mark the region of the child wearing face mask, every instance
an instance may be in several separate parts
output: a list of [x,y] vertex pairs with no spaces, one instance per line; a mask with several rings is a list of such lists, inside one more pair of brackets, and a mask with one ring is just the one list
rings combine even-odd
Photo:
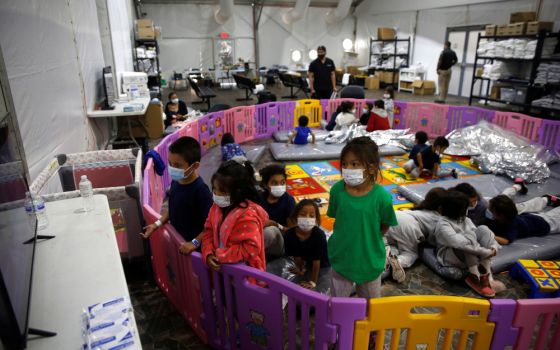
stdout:
[[222,161],[227,161],[232,159],[236,157],[241,157],[245,160],[247,160],[245,152],[241,148],[235,141],[233,135],[230,133],[225,133],[222,137],[221,144],[222,157]]
[[442,266],[464,268],[468,269],[468,275],[464,282],[480,295],[488,298],[495,297],[495,292],[491,285],[492,280],[491,271],[491,259],[496,255],[499,245],[490,229],[486,225],[476,227],[466,215],[469,204],[469,198],[464,194],[454,190],[448,190],[441,202],[441,218],[437,223],[430,241],[435,243],[438,261]]
[[389,125],[390,128],[393,128],[394,123],[394,90],[392,86],[387,86],[384,91],[383,98],[384,103],[384,107],[388,115]]
[[377,130],[387,130],[391,128],[389,123],[388,114],[385,109],[385,106],[383,100],[376,100],[374,103],[374,108],[372,109],[370,118],[369,118],[366,130],[367,132],[371,132]]
[[360,123],[360,125],[367,126],[371,115],[371,112],[373,108],[373,104],[368,102],[365,106],[362,111],[362,114],[359,121]]
[[358,121],[358,118],[356,118],[355,113],[354,103],[349,101],[345,101],[341,103],[341,109],[340,113],[336,117],[334,130],[342,130],[343,128],[347,128]]
[[380,171],[380,161],[377,144],[368,137],[359,137],[353,139],[343,148],[340,159],[343,180],[336,183],[331,189],[327,215],[336,219],[334,225],[334,231],[328,242],[328,255],[332,270],[332,296],[349,297],[355,283],[357,296],[368,299],[381,296],[381,274],[384,270],[386,261],[386,252],[383,236],[388,230],[390,226],[396,226],[397,222],[393,208],[391,195],[381,186],[377,182]]
[[417,154],[413,162],[406,162],[403,166],[406,172],[414,178],[418,178],[423,172],[429,173],[434,177],[442,177],[451,176],[455,178],[458,177],[455,169],[447,170],[441,169],[440,165],[441,163],[441,157],[443,153],[449,146],[448,140],[442,136],[438,136],[435,140],[432,146],[428,146],[419,152]]
[[284,165],[272,164],[262,168],[259,172],[262,178],[261,187],[263,190],[260,194],[260,201],[259,203],[269,216],[269,219],[265,225],[264,231],[265,251],[268,260],[282,256],[284,253],[284,245],[283,234],[287,229],[289,225],[288,220],[296,205],[294,199],[290,194],[286,192],[286,185],[287,177]]
[[212,195],[208,187],[198,175],[198,169],[200,165],[201,151],[199,142],[191,137],[181,137],[169,146],[168,159],[168,173],[172,180],[171,186],[169,191],[168,212],[163,214],[159,220],[147,226],[143,237],[147,239],[161,226],[169,222],[186,241],[179,248],[181,253],[188,254],[200,247],[202,239],[202,231],[212,203]]
[[291,276],[287,276],[289,280],[307,289],[315,290],[321,293],[327,294],[329,290],[331,278],[330,267],[327,251],[327,242],[325,234],[319,227],[320,223],[320,216],[319,209],[315,201],[309,199],[305,199],[297,204],[292,214],[292,219],[297,225],[287,230],[285,234],[285,254],[289,259],[291,267],[288,270]]
[[264,245],[263,228],[269,218],[265,210],[258,204],[259,198],[253,174],[254,170],[248,161],[241,163],[234,160],[230,160],[222,164],[212,178],[213,196],[214,203],[211,208],[204,226],[202,241],[202,258],[208,267],[215,271],[220,271],[220,264],[237,263],[244,263],[254,268],[264,271],[266,263]]

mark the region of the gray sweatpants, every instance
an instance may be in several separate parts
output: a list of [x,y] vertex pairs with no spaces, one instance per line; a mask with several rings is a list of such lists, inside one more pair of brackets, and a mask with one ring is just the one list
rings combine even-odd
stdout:
[[[548,200],[543,197],[537,197],[521,203],[516,203],[516,207],[519,214],[526,213],[535,213],[540,212],[546,208]],[[505,189],[502,194],[507,196],[512,199],[517,194],[518,190],[513,186]]]
[[[339,297],[350,297],[354,287],[355,283],[336,272],[333,268],[332,270],[332,278],[331,280],[332,296]],[[356,284],[356,293],[358,297],[369,299],[372,298],[377,298],[381,297],[381,273],[377,279],[361,284]]]
[[404,268],[409,268],[418,258],[418,244],[425,238],[416,219],[407,212],[409,211],[397,211],[395,212],[398,224],[399,225],[390,227],[387,233],[386,238],[391,250],[391,254],[396,256],[400,264]]
[[550,226],[550,233],[559,233],[560,231],[560,207],[557,207],[549,211],[538,213],[534,213],[534,215],[537,215],[543,218]]

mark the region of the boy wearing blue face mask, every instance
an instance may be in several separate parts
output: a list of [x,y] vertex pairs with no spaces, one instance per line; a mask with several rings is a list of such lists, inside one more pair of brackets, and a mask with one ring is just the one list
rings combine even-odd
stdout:
[[413,178],[417,178],[424,172],[431,173],[433,177],[442,177],[451,176],[455,178],[458,177],[455,169],[447,170],[441,169],[440,165],[441,163],[441,157],[443,153],[449,146],[449,142],[444,136],[438,136],[435,140],[432,146],[428,146],[421,151],[417,153],[413,163],[408,161],[403,167],[407,173],[409,173]]
[[199,142],[191,137],[181,137],[169,146],[168,159],[168,171],[172,181],[169,193],[168,213],[163,213],[160,219],[147,227],[143,237],[148,239],[156,229],[169,222],[186,241],[179,249],[181,253],[188,254],[199,248],[202,240],[202,233],[206,219],[213,202],[211,193],[208,187],[198,175],[198,169],[200,165],[201,151]]
[[328,256],[332,269],[332,295],[339,297],[349,297],[355,283],[357,296],[367,299],[381,297],[381,274],[384,270],[386,261],[386,252],[383,237],[390,227],[398,224],[394,211],[390,193],[377,183],[380,174],[378,146],[368,137],[359,137],[350,141],[342,150],[340,160],[343,180],[336,183],[331,189],[327,215],[335,219],[333,233],[328,242]]

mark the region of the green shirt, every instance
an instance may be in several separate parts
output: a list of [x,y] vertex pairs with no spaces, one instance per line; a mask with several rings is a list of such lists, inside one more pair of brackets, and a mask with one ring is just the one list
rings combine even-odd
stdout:
[[382,186],[375,184],[372,190],[364,196],[353,196],[346,191],[344,181],[339,181],[331,188],[327,215],[335,219],[333,235],[328,239],[328,253],[332,268],[346,278],[358,284],[362,284],[377,279],[384,269],[385,265],[386,253],[381,231],[381,225],[396,226],[397,222],[392,203],[392,196]]

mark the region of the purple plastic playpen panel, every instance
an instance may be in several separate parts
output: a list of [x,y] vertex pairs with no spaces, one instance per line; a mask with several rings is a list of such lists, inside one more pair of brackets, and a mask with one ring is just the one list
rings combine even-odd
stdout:
[[177,131],[180,137],[188,136],[193,138],[197,140],[199,140],[198,127],[198,120],[190,120]]
[[280,114],[279,109],[280,103],[276,102],[271,102],[263,104],[256,105],[255,112],[255,139],[271,137],[274,132],[279,130],[280,125],[279,122],[280,118]]
[[[314,309],[315,324],[314,335],[314,349],[326,349],[337,340],[337,327],[329,322],[329,298],[321,294],[307,290],[295,284],[273,275],[259,271],[241,264],[235,265],[222,265],[225,295],[225,307],[227,311],[228,325],[238,324],[240,333],[241,349],[260,349],[264,346],[269,349],[284,349],[284,344],[288,343],[288,349],[310,349],[310,309]],[[288,298],[288,337],[284,339],[284,327],[282,303],[283,295]],[[301,319],[299,345],[296,340],[297,334],[296,307],[300,308]],[[229,343],[231,347],[235,347],[236,338],[230,329]],[[266,287],[248,282],[248,277],[252,277],[258,280],[260,284],[264,283]]]
[[538,138],[537,142],[542,145],[546,148],[555,150],[560,153],[560,120],[542,120],[541,126],[538,132]]
[[477,107],[465,106],[449,106],[447,114],[447,132],[451,132],[453,130],[477,124],[480,120],[485,120],[491,123],[494,117],[495,111],[485,109]]
[[[255,106],[242,106],[230,109],[224,112],[224,118],[226,122],[228,132],[232,132],[236,143],[243,143],[254,139],[255,131]],[[233,127],[232,131],[229,130]]]
[[493,123],[503,128],[513,132],[518,135],[526,138],[532,142],[536,142],[538,139],[538,133],[540,126],[542,122],[542,119],[531,117],[523,114],[511,112],[495,112]]
[[[405,129],[409,127],[405,122],[404,118],[407,106],[407,103],[402,101],[394,101],[394,116],[393,129]],[[414,132],[416,131],[411,131]]]
[[294,127],[294,119],[295,101],[286,101],[282,102],[277,102],[278,106],[278,111],[279,119],[278,117],[279,126],[279,130],[292,130]]
[[[168,148],[173,142],[179,138],[179,134],[175,132],[175,133],[169,135],[164,138],[154,149],[160,156],[163,162],[167,165],[168,159]],[[167,167],[165,167],[164,172],[162,176],[162,184],[164,189],[167,189],[171,183],[171,179],[168,174]]]
[[337,349],[341,350],[346,349],[352,349],[353,342],[355,321],[366,319],[367,304],[367,300],[363,298],[350,298],[332,297],[330,303],[331,303],[330,314],[330,322],[338,327],[338,332]]
[[408,103],[404,113],[404,121],[406,128],[410,128],[412,132],[423,131],[427,133],[429,137],[435,137],[445,135],[447,131],[447,119],[446,121],[448,107],[447,105],[443,105],[431,103],[427,103],[411,102],[413,103]]
[[194,273],[192,265],[192,259],[191,255],[183,255],[179,253],[179,247],[186,242],[176,231],[172,226],[168,226],[172,245],[175,250],[173,259],[178,262],[172,266],[176,269],[176,283],[178,287],[180,306],[179,311],[195,332],[206,344],[207,338],[201,320],[201,316],[203,311],[199,280],[198,276]]
[[512,327],[513,320],[517,304],[514,300],[504,299],[490,299],[491,308],[488,317],[488,321],[496,323],[490,350],[504,350],[505,347],[514,345],[518,335],[518,329]]
[[202,154],[205,154],[209,148],[219,145],[224,132],[229,132],[233,133],[233,129],[229,124],[224,126],[224,111],[217,112],[209,113],[198,120],[198,124],[199,140],[201,146]]
[[[551,335],[550,343],[548,349],[560,349],[560,322],[557,321],[560,317],[560,299],[555,298],[551,299],[540,299],[518,300],[513,326],[519,328],[519,336],[514,348],[515,350],[534,349],[544,349]],[[530,347],[531,341],[534,335],[535,327],[540,317],[540,323],[534,345]],[[552,322],[555,317],[557,318],[555,324],[555,329],[551,329]]]

